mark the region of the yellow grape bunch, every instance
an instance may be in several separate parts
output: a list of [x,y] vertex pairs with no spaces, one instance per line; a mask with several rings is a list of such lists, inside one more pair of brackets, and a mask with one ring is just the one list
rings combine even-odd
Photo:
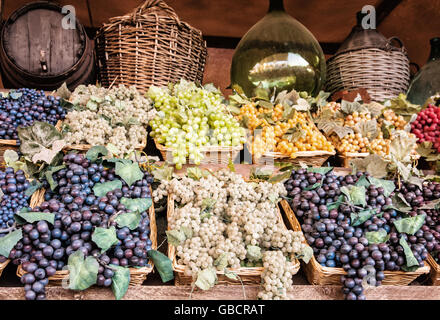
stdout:
[[394,126],[396,130],[404,130],[404,129],[407,124],[407,123],[403,117],[404,116],[398,115],[396,115],[394,111],[392,109],[388,109],[383,112],[383,119],[387,121],[389,123]]
[[241,107],[240,113],[237,117],[241,122],[245,124],[252,134],[251,141],[251,151],[255,158],[257,159],[267,152],[278,152],[293,158],[295,158],[297,152],[304,151],[334,151],[334,147],[316,127],[306,112],[293,111],[288,120],[284,116],[284,107],[280,104],[275,105],[273,109],[266,108],[259,106],[255,103],[250,103]]

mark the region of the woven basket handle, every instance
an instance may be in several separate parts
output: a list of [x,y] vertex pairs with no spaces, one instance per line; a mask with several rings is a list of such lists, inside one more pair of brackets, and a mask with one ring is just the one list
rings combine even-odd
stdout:
[[[407,51],[406,50],[401,39],[395,36],[391,37],[387,40],[387,47],[392,48],[400,49],[403,52]],[[397,42],[399,46],[398,47],[393,44],[393,42]]]
[[141,15],[146,11],[147,11],[151,8],[155,8],[156,7],[167,13],[168,15],[176,21],[176,23],[180,25],[180,20],[175,11],[162,0],[148,0],[134,10],[134,16]]

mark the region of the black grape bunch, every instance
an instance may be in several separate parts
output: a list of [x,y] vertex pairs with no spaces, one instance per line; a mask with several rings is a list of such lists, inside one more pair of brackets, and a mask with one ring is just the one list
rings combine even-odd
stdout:
[[46,122],[53,125],[56,125],[57,121],[65,118],[67,111],[62,107],[60,97],[55,97],[50,95],[46,96],[44,92],[26,88],[21,88],[0,99],[0,139],[9,140],[18,140],[17,128],[30,126],[36,121]]
[[[324,174],[305,169],[301,169],[292,172],[291,178],[284,183],[288,193],[289,203],[298,219],[308,243],[313,249],[315,258],[322,266],[343,268],[347,274],[341,278],[345,300],[365,300],[364,286],[379,286],[385,278],[384,271],[393,271],[406,270],[406,257],[404,247],[401,243],[403,238],[414,256],[419,267],[423,266],[428,253],[426,248],[440,248],[433,235],[432,231],[428,230],[426,223],[413,235],[398,232],[394,222],[407,216],[405,216],[392,208],[392,196],[399,191],[414,205],[424,202],[423,194],[432,194],[425,189],[420,191],[415,185],[408,185],[408,190],[403,185],[401,190],[394,190],[392,194],[388,194],[384,187],[376,183],[366,183],[370,178],[370,174],[361,172],[344,176],[338,176],[331,171]],[[352,190],[358,183],[362,183],[364,189],[362,199],[366,202],[361,205],[355,204],[348,200],[342,190]],[[372,235],[382,235],[384,239],[371,244]],[[415,216],[424,213],[413,211],[408,217]],[[440,186],[437,192],[440,197]]]
[[[113,181],[118,178],[114,168],[106,168],[101,164],[93,163],[80,154],[66,154],[64,158],[65,167],[52,175],[57,187],[54,191],[46,190],[44,201],[39,207],[32,209],[33,212],[54,213],[54,224],[41,221],[22,225],[23,238],[19,241],[11,252],[9,258],[13,260],[13,264],[22,264],[25,275],[20,279],[25,286],[25,299],[34,300],[46,299],[45,288],[48,283],[48,277],[54,275],[56,271],[63,270],[67,264],[69,256],[77,251],[81,251],[85,257],[92,256],[99,262],[99,266],[96,285],[110,288],[115,271],[111,265],[126,267],[150,267],[147,252],[152,249],[152,242],[150,238],[150,222],[148,210],[140,213],[140,221],[136,228],[120,227],[114,218],[129,211],[121,201],[125,199],[151,199],[150,185],[154,178],[147,172],[143,172],[143,177],[129,187],[121,178],[122,188],[109,191],[103,196],[95,196],[93,189],[95,185]],[[112,228],[116,229],[116,243],[109,249],[103,252],[92,239],[94,231],[98,228]]]

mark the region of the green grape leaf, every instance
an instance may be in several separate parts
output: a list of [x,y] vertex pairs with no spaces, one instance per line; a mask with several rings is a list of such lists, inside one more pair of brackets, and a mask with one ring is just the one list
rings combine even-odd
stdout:
[[411,154],[412,150],[416,148],[417,144],[417,138],[404,131],[400,130],[395,132],[393,139],[391,140],[389,153],[395,161],[403,163],[403,164],[412,162]]
[[362,224],[366,221],[370,219],[374,214],[374,210],[368,209],[367,210],[363,210],[358,213],[354,212],[351,212],[351,218],[350,216],[352,226],[358,226]]
[[382,187],[384,190],[384,195],[385,197],[389,197],[395,189],[395,185],[393,181],[389,180],[375,178],[370,176],[369,178],[368,178],[371,184],[376,186],[377,187]]
[[341,103],[341,111],[345,113],[346,114],[351,114],[355,112],[361,113],[368,112],[368,109],[363,105],[356,101],[352,102],[346,101],[347,100],[342,100]]
[[181,230],[168,230],[166,231],[167,239],[168,243],[176,247],[178,246],[186,240],[186,238],[185,233]]
[[141,213],[147,211],[152,205],[152,199],[150,198],[134,198],[134,199],[122,197],[120,201],[126,208],[133,212],[137,212]]
[[409,267],[418,266],[419,264],[412,251],[410,247],[406,241],[402,236],[399,241],[399,244],[403,247],[406,259],[406,266]]
[[152,173],[153,176],[155,180],[160,181],[166,180],[168,181],[172,179],[173,171],[174,171],[174,167],[165,165],[161,167],[153,170]]
[[260,100],[269,101],[270,99],[269,94],[270,96],[270,90],[262,87],[256,87],[254,90],[254,95],[255,99]]
[[383,208],[385,210],[389,209],[393,209],[398,211],[400,212],[407,213],[411,211],[413,209],[412,208],[408,203],[405,198],[401,193],[396,193],[392,198],[392,205],[388,205]]
[[366,232],[365,235],[366,238],[370,244],[377,244],[384,243],[388,241],[390,237],[385,230],[381,228],[377,231],[373,232]]
[[247,252],[246,257],[251,261],[258,261],[262,259],[263,255],[260,247],[251,245],[248,245],[247,248]]
[[59,166],[53,167],[49,167],[45,172],[44,174],[46,179],[49,184],[52,191],[54,191],[58,185],[58,184],[53,178],[53,174],[67,167],[65,165],[61,165]]
[[115,173],[125,181],[129,187],[134,183],[143,178],[145,176],[144,175],[140,168],[138,163],[135,162],[130,164],[128,163],[123,163],[117,162],[116,165],[115,169]]
[[237,107],[232,105],[228,105],[227,108],[232,114],[238,116],[236,115],[240,115],[241,111],[240,112],[240,108]]
[[340,195],[336,202],[331,203],[327,204],[327,207],[328,211],[336,209],[336,211],[339,207],[344,201],[344,196],[342,195]]
[[23,238],[22,232],[21,228],[17,230],[13,231],[5,236],[0,238],[0,255],[5,257],[8,258],[10,253],[10,252],[19,241]]
[[344,186],[339,190],[346,196],[348,201],[350,202],[354,205],[359,205],[366,206],[366,191],[365,187],[361,186],[360,187],[356,186],[352,186],[346,187],[348,186]]
[[18,92],[14,90],[10,90],[9,95],[10,98],[14,100],[16,100],[20,98],[23,94],[20,92]]
[[108,151],[106,147],[104,146],[94,146],[88,150],[86,154],[86,158],[92,162],[96,162],[97,160],[103,156],[105,156],[104,157],[108,155]]
[[95,284],[96,284],[98,272],[99,264],[97,260],[93,256],[89,256],[84,259],[84,255],[82,251],[78,250],[70,255],[68,259],[69,281],[69,289],[74,290],[84,290]]
[[116,230],[114,226],[113,226],[109,228],[96,227],[91,237],[93,242],[101,249],[101,253],[104,253],[114,245],[118,243],[118,240],[116,236]]
[[43,212],[33,212],[28,209],[30,208],[22,208],[19,212],[15,213],[14,218],[18,224],[32,223],[37,222],[43,220],[48,222],[52,224],[53,226],[55,218],[55,213]]
[[308,191],[316,189],[322,186],[322,183],[318,182],[314,184],[303,189],[304,191]]
[[180,229],[184,234],[186,239],[189,239],[193,237],[193,231],[191,227],[189,227],[181,226]]
[[240,280],[238,275],[234,272],[226,268],[224,270],[224,275],[228,278],[232,280],[240,281],[238,280]]
[[187,170],[187,176],[192,179],[195,180],[200,180],[201,178],[205,178],[209,176],[210,174],[210,172],[206,170],[203,170],[198,167],[188,167]]
[[272,176],[273,172],[272,170],[258,167],[253,167],[250,171],[250,180],[268,180]]
[[[32,180],[31,182],[30,180],[30,185],[25,191],[25,195],[29,197],[30,197],[38,190],[43,187],[43,183],[36,180]],[[1,196],[0,198],[1,200]]]
[[119,228],[127,227],[131,230],[135,230],[138,227],[142,217],[140,213],[138,212],[129,212],[118,215],[115,219],[115,223],[116,222]]
[[115,296],[116,300],[119,300],[123,298],[127,291],[129,286],[130,278],[130,269],[126,267],[117,266],[110,263],[110,267],[115,271],[115,273],[112,278],[112,285],[111,283],[112,290]]
[[358,180],[355,185],[359,187],[362,186],[366,188],[368,188],[372,183],[367,179],[366,175],[362,175]]
[[162,281],[164,283],[174,279],[173,269],[171,260],[165,255],[162,253],[156,250],[149,250],[148,252],[148,256],[152,259],[157,270],[158,271]]
[[109,192],[117,189],[121,189],[122,187],[122,183],[120,180],[114,179],[116,180],[106,182],[104,183],[98,183],[94,185],[93,189],[94,195],[98,197],[102,197],[106,195]]
[[306,137],[306,133],[302,128],[301,124],[299,123],[298,122],[295,126],[287,130],[285,134],[284,133],[283,138],[289,140],[287,141],[293,142]]
[[323,175],[324,175],[328,173],[333,170],[333,167],[308,167],[307,170],[307,172],[312,173],[319,173]]
[[7,150],[5,150],[3,154],[3,158],[5,162],[8,166],[13,163],[19,160],[19,156],[17,152],[13,150],[9,149]]
[[216,270],[213,268],[207,268],[209,269],[205,269],[198,272],[197,279],[195,283],[195,285],[199,288],[203,290],[208,290],[213,287],[217,282],[217,277]]
[[424,215],[419,215],[412,217],[404,218],[397,220],[394,221],[394,225],[399,233],[405,233],[410,235],[414,235],[422,226],[424,223],[425,219],[425,215],[423,214]]
[[216,270],[222,270],[226,268],[228,264],[228,256],[229,256],[227,252],[223,252],[214,262],[214,266],[218,269]]
[[405,120],[406,120],[410,119],[412,115],[417,114],[421,111],[421,106],[410,103],[406,98],[405,94],[401,93],[397,97],[390,100],[390,104],[387,108],[391,109],[397,114],[395,115],[399,115],[403,116]]
[[305,246],[304,248],[297,257],[297,258],[301,259],[307,264],[308,264],[310,260],[313,256],[313,249],[309,246]]

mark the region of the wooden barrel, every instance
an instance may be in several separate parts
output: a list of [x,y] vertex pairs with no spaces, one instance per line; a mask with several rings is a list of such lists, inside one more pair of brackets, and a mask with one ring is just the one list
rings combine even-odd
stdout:
[[24,87],[48,90],[58,89],[65,81],[71,90],[80,84],[94,83],[96,77],[94,51],[91,41],[86,34],[83,26],[76,20],[74,29],[63,28],[62,19],[69,20],[62,12],[62,6],[46,1],[39,1],[27,4],[14,12],[3,25],[1,32],[0,65],[2,70],[2,76],[4,87],[11,88],[19,88]]

